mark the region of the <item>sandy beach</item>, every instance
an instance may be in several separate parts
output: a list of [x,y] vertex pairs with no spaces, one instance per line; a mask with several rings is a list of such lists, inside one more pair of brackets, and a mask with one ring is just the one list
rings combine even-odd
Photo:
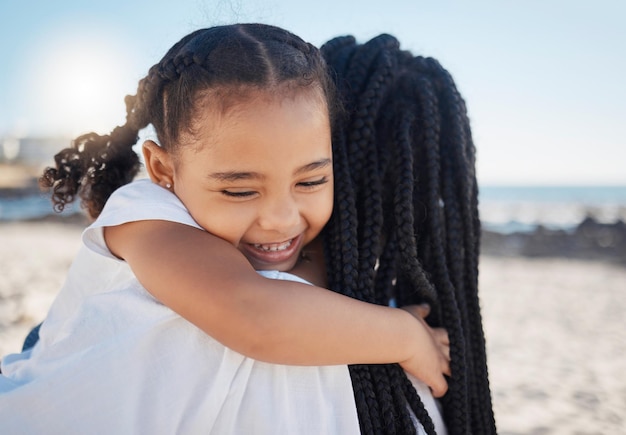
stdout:
[[[626,315],[626,266],[607,262],[578,259],[485,255],[481,258],[480,285],[492,391],[499,434],[626,434]],[[19,351],[23,340],[30,328],[41,321],[61,285],[80,242],[81,225],[43,221],[31,222],[0,223],[0,356]]]

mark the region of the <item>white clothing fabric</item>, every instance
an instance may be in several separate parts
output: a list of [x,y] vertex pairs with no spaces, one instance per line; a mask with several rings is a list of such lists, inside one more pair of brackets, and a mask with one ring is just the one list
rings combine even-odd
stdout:
[[[359,434],[359,428],[351,382],[347,366],[301,367],[269,364],[253,360],[227,348],[153,298],[139,283],[127,263],[118,259],[107,249],[102,228],[133,221],[153,219],[173,221],[200,228],[175,195],[147,180],[139,180],[117,190],[108,201],[101,215],[83,234],[83,244],[40,331],[40,341],[32,350],[4,357],[0,379],[0,425],[3,433],[90,434],[124,434],[139,433],[162,434]],[[441,416],[427,388],[422,384],[422,400],[431,402],[429,411],[435,421]],[[296,276],[276,271],[262,273],[268,278],[304,281]]]

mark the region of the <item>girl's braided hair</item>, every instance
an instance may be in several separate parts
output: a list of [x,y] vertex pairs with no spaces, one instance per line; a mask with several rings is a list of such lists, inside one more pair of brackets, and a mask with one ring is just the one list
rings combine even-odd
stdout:
[[[450,434],[489,434],[495,432],[477,287],[480,227],[475,170],[475,152],[465,105],[449,73],[435,59],[418,57],[400,49],[398,41],[390,35],[381,35],[360,46],[352,36],[335,38],[324,45],[321,50],[336,81],[345,109],[346,119],[336,124],[333,136],[335,175],[335,206],[332,218],[325,230],[325,249],[330,286],[358,299],[385,305],[393,301],[399,306],[427,302],[433,307],[430,323],[447,328],[450,339],[452,376],[449,380],[449,391],[442,401],[444,417]],[[429,433],[434,433],[433,424],[403,371],[396,365],[379,366],[359,365],[350,367],[362,433],[373,434],[414,433],[408,409],[414,413]]]
[[78,197],[93,219],[99,215],[107,199],[119,187],[132,181],[140,167],[139,157],[132,148],[137,141],[139,130],[152,123],[162,147],[170,152],[185,143],[184,138],[193,135],[197,112],[207,100],[215,107],[224,110],[254,90],[273,92],[288,92],[310,88],[320,93],[328,103],[331,117],[336,109],[331,103],[335,102],[334,87],[318,49],[287,31],[276,27],[259,24],[238,24],[197,30],[184,37],[169,50],[160,62],[151,67],[147,76],[140,80],[136,95],[126,97],[126,124],[115,128],[109,135],[85,134],[75,139],[70,147],[62,150],[55,157],[56,166],[47,168],[39,181],[43,188],[52,188],[52,198],[55,209],[61,211]]
[[[450,433],[495,433],[486,368],[484,341],[477,296],[477,272],[479,228],[473,147],[465,107],[450,76],[432,59],[417,58],[399,49],[397,41],[386,34],[358,46],[352,37],[335,38],[319,50],[283,29],[259,24],[240,24],[197,30],[176,43],[139,83],[136,95],[126,97],[127,121],[107,135],[91,133],[79,137],[55,156],[55,167],[46,168],[40,181],[43,187],[51,188],[55,209],[60,210],[79,197],[93,219],[98,216],[112,192],[135,178],[141,163],[133,149],[139,130],[152,123],[162,147],[175,152],[187,134],[194,134],[195,117],[207,98],[222,109],[253,90],[276,91],[313,89],[325,96],[332,121],[338,112],[344,116],[334,123],[333,156],[335,167],[335,209],[324,233],[330,287],[353,297],[381,304],[404,304],[428,302],[433,306],[432,322],[448,329],[451,341],[452,373],[449,392],[443,401],[445,418]],[[410,383],[398,365],[350,366],[361,431],[367,434],[416,433],[410,417],[412,412],[431,434],[434,426]],[[345,109],[341,111],[327,64],[338,88]]]

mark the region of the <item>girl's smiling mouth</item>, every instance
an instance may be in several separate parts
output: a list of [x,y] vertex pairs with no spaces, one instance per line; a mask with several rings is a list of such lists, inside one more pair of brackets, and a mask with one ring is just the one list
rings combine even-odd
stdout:
[[265,252],[270,252],[283,251],[289,248],[292,244],[294,240],[295,239],[291,239],[289,240],[281,243],[263,244],[253,244],[254,248],[261,250]]
[[245,243],[240,245],[241,249],[252,264],[256,269],[260,269],[274,268],[281,269],[288,263],[292,267],[302,247],[303,233],[293,238],[282,242],[274,243]]

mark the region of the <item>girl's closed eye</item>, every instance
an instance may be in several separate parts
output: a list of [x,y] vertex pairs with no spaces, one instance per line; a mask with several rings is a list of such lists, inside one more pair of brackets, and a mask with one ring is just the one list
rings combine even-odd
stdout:
[[[258,192],[254,191],[245,190],[223,189],[219,191],[223,195],[230,198],[243,199],[248,199],[256,196]],[[304,190],[314,190],[318,187],[328,183],[329,179],[326,175],[322,177],[314,180],[298,182],[296,186]]]
[[305,189],[313,189],[316,187],[326,184],[329,180],[327,176],[324,176],[316,180],[304,181],[297,183],[297,186],[301,187]]
[[256,195],[257,192],[253,191],[244,191],[230,190],[224,189],[220,192],[225,196],[233,198],[249,198],[255,195]]

